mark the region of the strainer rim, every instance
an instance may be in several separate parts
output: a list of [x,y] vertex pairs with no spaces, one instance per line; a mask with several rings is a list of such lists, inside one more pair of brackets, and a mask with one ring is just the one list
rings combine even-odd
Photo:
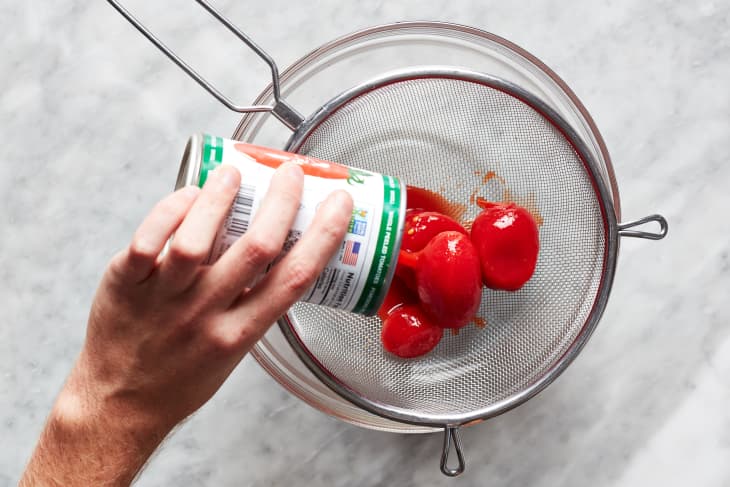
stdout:
[[290,138],[285,149],[296,152],[311,132],[340,109],[359,97],[388,85],[418,79],[452,79],[480,84],[502,92],[517,99],[537,112],[560,131],[576,152],[589,173],[602,215],[606,240],[603,259],[603,270],[595,298],[587,319],[570,345],[539,378],[516,393],[486,407],[465,413],[451,414],[415,413],[410,409],[392,406],[362,396],[332,374],[308,350],[295,330],[296,316],[290,311],[277,322],[283,334],[297,355],[314,375],[337,394],[366,411],[385,418],[415,425],[432,426],[457,426],[480,421],[496,416],[522,404],[543,390],[555,380],[580,353],[595,329],[605,309],[613,282],[618,252],[618,226],[610,191],[601,173],[601,166],[591,153],[586,144],[568,122],[552,108],[533,94],[518,85],[491,75],[451,66],[427,66],[393,71],[367,81],[348,90],[333,98],[300,125]]

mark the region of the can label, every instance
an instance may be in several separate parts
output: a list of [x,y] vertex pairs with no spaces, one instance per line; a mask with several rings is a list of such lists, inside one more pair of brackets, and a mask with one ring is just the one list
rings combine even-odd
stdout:
[[402,184],[397,178],[272,149],[256,146],[214,136],[203,135],[200,168],[197,184],[202,187],[211,171],[223,163],[236,167],[242,175],[241,186],[223,226],[216,237],[207,263],[213,263],[239,238],[246,232],[258,209],[267,190],[276,167],[289,159],[301,164],[305,174],[302,198],[299,210],[280,255],[269,267],[266,272],[283,257],[301,237],[313,219],[318,206],[335,189],[344,189],[350,193],[354,202],[353,214],[339,250],[301,300],[307,302],[367,315],[373,315],[380,305],[390,284],[399,249],[405,209],[405,194]]

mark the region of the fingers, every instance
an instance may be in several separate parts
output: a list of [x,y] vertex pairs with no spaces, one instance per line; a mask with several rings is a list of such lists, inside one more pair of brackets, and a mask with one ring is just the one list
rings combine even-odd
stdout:
[[343,191],[336,191],[330,195],[320,207],[312,223],[303,236],[282,261],[273,268],[263,281],[243,297],[232,311],[227,320],[225,332],[230,333],[233,340],[240,337],[242,350],[247,350],[265,333],[269,326],[289,309],[313,283],[329,261],[340,247],[352,215],[353,202],[349,194]]
[[112,271],[125,282],[139,283],[147,278],[155,268],[157,259],[167,241],[183,220],[200,193],[198,187],[188,186],[169,195],[157,203],[136,231],[128,248],[116,255],[110,265]]
[[200,286],[215,286],[216,296],[226,308],[250,285],[281,252],[285,240],[297,214],[302,197],[303,175],[302,168],[295,164],[288,163],[283,165],[274,173],[269,188],[246,233],[229,248],[207,274]]
[[195,280],[197,268],[207,259],[217,233],[225,220],[240,185],[241,175],[236,168],[223,165],[211,173],[198,197],[176,232],[167,253],[164,258],[160,267],[160,279],[164,280],[173,291],[187,288]]

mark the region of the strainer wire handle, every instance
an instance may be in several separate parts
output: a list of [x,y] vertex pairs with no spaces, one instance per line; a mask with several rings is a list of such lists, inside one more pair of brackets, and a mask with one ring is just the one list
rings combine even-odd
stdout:
[[[447,426],[444,431],[444,437],[443,448],[440,467],[442,472],[446,475],[452,477],[456,477],[465,471],[465,462],[460,439],[459,428],[455,426]],[[458,460],[458,466],[455,468],[448,467],[448,463],[452,441]]]
[[[661,240],[667,235],[668,229],[668,224],[666,220],[663,216],[657,214],[653,214],[637,220],[617,225],[618,227],[619,235],[623,237],[632,237],[656,240]],[[651,222],[657,222],[660,226],[659,232],[649,232],[634,230],[630,229]]]
[[267,63],[271,70],[274,105],[237,105],[197,72],[187,63],[170,49],[143,24],[135,17],[117,0],[107,0],[116,10],[144,36],[189,76],[225,106],[231,110],[239,113],[260,112],[271,112],[290,128],[294,129],[302,122],[303,117],[280,98],[280,78],[277,66],[272,57],[229,20],[216,10],[205,0],[194,0],[200,5],[211,15],[242,41]]

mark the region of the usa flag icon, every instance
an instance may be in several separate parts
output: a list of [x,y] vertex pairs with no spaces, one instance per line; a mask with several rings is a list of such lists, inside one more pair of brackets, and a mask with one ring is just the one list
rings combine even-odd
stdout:
[[345,244],[344,251],[342,258],[342,263],[348,265],[352,266],[356,266],[360,249],[360,242],[356,242],[351,240],[346,240]]

